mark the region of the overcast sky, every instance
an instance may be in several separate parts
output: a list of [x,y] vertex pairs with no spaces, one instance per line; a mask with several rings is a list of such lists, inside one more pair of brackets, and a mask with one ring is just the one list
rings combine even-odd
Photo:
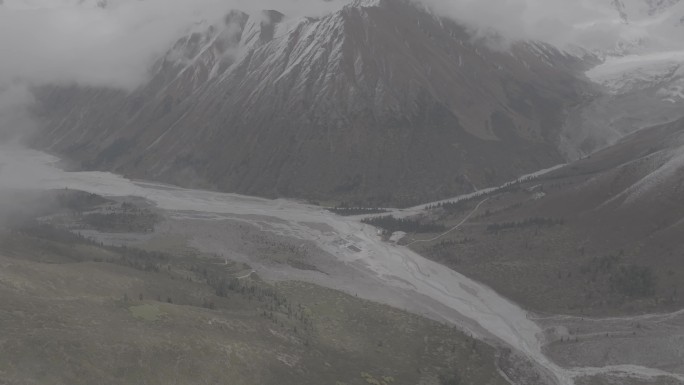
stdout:
[[[158,57],[194,23],[221,17],[232,8],[250,11],[261,9],[277,9],[291,17],[318,16],[338,9],[349,0],[108,0],[105,8],[98,6],[103,0],[0,0],[0,122],[15,119],[22,101],[31,100],[25,85],[52,83],[74,83],[132,88],[142,82],[150,65]],[[423,3],[439,14],[457,19],[467,24],[480,35],[489,35],[494,31],[511,39],[541,39],[560,45],[571,43],[594,49],[606,49],[614,46],[619,39],[634,40],[647,38],[658,42],[656,46],[674,50],[682,45],[681,32],[672,30],[673,21],[655,17],[640,19],[638,14],[645,14],[644,0],[626,0],[632,21],[626,24],[610,4],[612,0],[415,0]],[[681,10],[684,5],[683,1],[676,5]]]
[[[216,18],[235,8],[250,11],[269,8],[280,10],[290,16],[317,16],[334,10],[350,0],[323,1],[319,0],[108,0],[106,9],[97,6],[102,0],[4,0],[4,6],[0,6],[0,85],[18,81],[41,83],[78,81],[96,85],[113,84],[123,87],[133,87],[141,81],[152,61],[165,51],[191,25],[199,20]],[[575,43],[590,48],[608,48],[613,46],[620,37],[630,40],[652,36],[668,36],[668,33],[654,33],[653,18],[642,24],[637,20],[625,25],[608,0],[416,0],[427,4],[440,14],[450,16],[468,24],[481,35],[496,31],[512,39],[541,39],[557,44]],[[633,3],[644,3],[644,0],[624,0]],[[674,33],[676,43],[683,40]]]

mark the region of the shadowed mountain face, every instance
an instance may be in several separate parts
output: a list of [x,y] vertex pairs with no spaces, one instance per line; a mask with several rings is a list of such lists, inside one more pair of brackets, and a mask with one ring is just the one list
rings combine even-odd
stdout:
[[399,1],[364,1],[357,1],[338,12],[319,19],[289,20],[275,10],[252,16],[235,11],[226,17],[224,26],[204,26],[179,41],[153,68],[150,82],[132,92],[98,88],[48,87],[37,90],[41,115],[49,122],[35,144],[80,161],[84,168],[113,170],[129,176],[254,195],[354,201],[365,204],[406,204],[443,197],[508,180],[520,174],[563,162],[557,145],[566,107],[579,103],[588,85],[574,76],[585,67],[581,60],[539,43],[521,43],[504,52],[472,39],[464,28]]

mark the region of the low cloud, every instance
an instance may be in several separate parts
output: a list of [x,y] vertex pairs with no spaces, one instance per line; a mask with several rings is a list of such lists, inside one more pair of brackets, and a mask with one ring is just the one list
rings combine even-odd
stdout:
[[[77,83],[133,88],[143,81],[150,66],[169,46],[195,23],[201,20],[215,21],[234,8],[254,12],[264,9],[276,9],[291,17],[321,15],[339,8],[351,0],[47,0],[5,0],[0,9],[0,86],[11,84]],[[607,49],[615,46],[620,39],[634,41],[649,38],[662,45],[681,40],[663,26],[673,23],[634,20],[626,24],[610,0],[414,0],[427,6],[440,15],[455,19],[469,26],[477,34],[483,36],[498,36],[507,40],[530,39],[544,40],[559,45],[576,44],[592,49]],[[639,0],[622,0],[634,9]],[[684,7],[684,1],[674,6]]]
[[0,85],[0,143],[7,144],[20,144],[27,134],[33,133],[37,129],[39,125],[36,119],[31,113],[30,108],[34,100],[32,94],[26,86],[22,84],[17,83],[13,84]]
[[[625,8],[619,9],[612,0],[417,0],[413,0],[425,5],[436,13],[456,20],[471,28],[479,37],[495,37],[502,41],[531,40],[545,41],[560,47],[573,46],[580,46],[587,49],[604,51],[614,49],[621,45],[632,44],[635,50],[652,50],[684,48],[681,36],[684,31],[684,25],[679,25],[684,13],[684,1],[673,0],[665,2],[669,7],[662,13],[652,8],[644,0],[620,0]],[[637,47],[637,43],[648,43]]]
[[[198,21],[216,22],[233,8],[253,13],[265,9],[277,9],[290,17],[323,15],[340,8],[352,0],[30,0],[0,0],[0,139],[12,136],[19,126],[36,125],[27,117],[26,108],[20,107],[31,100],[28,88],[44,84],[77,84],[132,89],[144,81],[153,62]],[[674,26],[684,14],[684,0],[673,6],[679,13],[640,19],[638,15],[647,13],[641,0],[625,0],[630,19],[627,23],[610,0],[413,0],[430,8],[439,15],[452,18],[470,27],[476,36],[487,37],[495,36],[504,41],[527,39],[543,40],[561,46],[573,44],[592,49],[607,49],[615,47],[618,41],[649,40],[653,47],[681,47],[682,26],[677,30]]]
[[90,85],[111,85],[123,88],[133,88],[141,82],[153,61],[196,22],[204,20],[212,22],[220,18],[232,9],[252,10],[279,7],[294,15],[314,15],[328,12],[340,3],[314,0],[112,0],[108,2],[75,0],[8,0],[0,9],[0,47],[3,59],[0,63],[0,85],[12,82],[35,83],[82,83]]
[[[201,20],[215,21],[234,8],[254,12],[264,9],[276,9],[291,17],[304,16],[319,16],[339,8],[352,0],[55,0],[5,0],[0,10],[0,86],[20,82],[25,84],[76,83],[133,88],[143,81],[150,66],[169,46],[195,23]],[[509,41],[523,39],[544,40],[560,46],[574,44],[593,49],[606,49],[614,47],[620,39],[631,41],[651,39],[659,45],[682,44],[677,34],[669,29],[676,21],[649,19],[645,21],[636,19],[626,23],[610,0],[415,0],[427,6],[440,15],[455,19],[467,25],[479,36],[497,36]],[[645,2],[637,0],[624,0],[628,11],[646,13],[638,5]],[[684,8],[684,0],[673,7]]]
[[34,86],[49,84],[105,86],[132,90],[146,79],[150,65],[197,22],[217,23],[233,8],[253,13],[265,9],[278,9],[292,16],[319,16],[341,7],[347,1],[341,0],[326,1],[318,0],[5,0],[0,2],[0,95],[0,141],[5,141],[36,125],[27,115],[28,102],[32,100],[29,89]]

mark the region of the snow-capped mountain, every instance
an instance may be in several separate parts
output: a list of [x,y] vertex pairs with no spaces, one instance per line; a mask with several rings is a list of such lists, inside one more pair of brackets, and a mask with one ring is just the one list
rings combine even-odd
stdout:
[[603,93],[582,106],[572,113],[563,134],[566,152],[570,158],[586,155],[611,144],[628,134],[641,129],[677,120],[684,116],[684,41],[679,37],[684,35],[684,2],[677,0],[612,0],[616,12],[620,14],[624,24],[622,39],[615,49],[598,55],[605,57],[603,62],[585,73],[589,79],[601,86]]
[[201,25],[181,40],[154,66],[151,82],[132,93],[101,88],[45,87],[38,93],[49,128],[37,139],[37,144],[79,159],[85,167],[113,169],[130,175],[259,195],[279,195],[326,199],[332,197],[398,203],[444,196],[504,181],[520,174],[562,162],[557,143],[566,107],[582,99],[588,84],[576,76],[588,66],[583,60],[542,43],[519,43],[506,52],[489,48],[485,42],[474,41],[465,28],[401,1],[358,0],[339,11],[320,18],[291,19],[275,11],[252,15],[233,11],[221,25]]
[[656,51],[684,49],[680,36],[684,33],[684,2],[680,0],[611,0],[611,5],[616,15],[623,25],[619,29],[619,38],[614,48],[603,53],[609,56],[618,56],[658,52]]
[[683,2],[680,0],[612,0],[612,5],[618,12],[624,21],[629,22],[642,20],[642,19],[661,15],[671,11]]
[[684,118],[684,51],[675,51],[616,57],[609,57],[601,64],[586,72],[587,77],[600,86],[602,91],[589,101],[583,104],[570,114],[563,133],[566,154],[572,159],[589,154],[601,148],[611,145],[632,132]]

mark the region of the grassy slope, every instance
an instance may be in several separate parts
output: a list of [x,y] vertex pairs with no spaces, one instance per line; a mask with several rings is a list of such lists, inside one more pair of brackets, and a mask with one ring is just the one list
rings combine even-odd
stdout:
[[[617,146],[606,150],[546,177],[494,195],[479,210],[462,229],[432,243],[419,243],[412,246],[421,254],[448,265],[473,278],[481,281],[530,309],[541,312],[603,315],[667,311],[684,307],[684,244],[680,236],[684,228],[684,175],[680,171],[634,201],[627,201],[621,193],[659,166],[658,150],[680,141],[681,124],[661,127],[635,135]],[[433,220],[448,226],[456,223],[474,208],[477,201],[472,201],[449,213],[439,210],[433,212]],[[562,220],[563,224],[545,225],[521,225],[506,227],[505,223],[524,222],[535,218]],[[652,290],[640,290],[637,271],[648,271],[653,281]],[[505,225],[498,231],[492,231],[491,225]],[[415,237],[429,239],[428,234]]]
[[239,286],[221,296],[207,283],[203,271],[209,268],[208,277],[229,276],[239,270],[239,266],[217,266],[202,258],[166,256],[158,271],[142,271],[122,262],[121,251],[80,242],[39,239],[32,235],[5,234],[0,237],[0,348],[0,376],[3,384],[317,384],[436,384],[438,376],[459,372],[464,384],[504,384],[494,366],[494,349],[476,342],[450,328],[394,309],[364,301],[334,291],[299,283],[288,283],[275,288],[251,279],[241,281]]

